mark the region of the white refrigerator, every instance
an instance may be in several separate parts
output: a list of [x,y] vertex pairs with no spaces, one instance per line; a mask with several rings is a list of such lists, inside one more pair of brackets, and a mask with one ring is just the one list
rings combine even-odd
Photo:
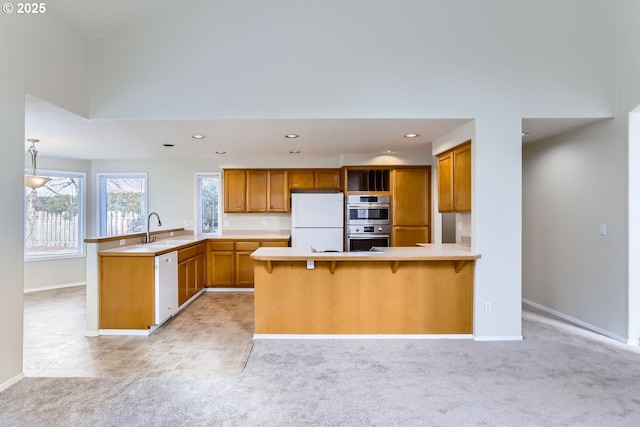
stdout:
[[344,235],[344,198],[343,193],[291,193],[291,200],[292,223],[291,238],[292,247],[311,248],[319,252],[334,251],[342,252]]

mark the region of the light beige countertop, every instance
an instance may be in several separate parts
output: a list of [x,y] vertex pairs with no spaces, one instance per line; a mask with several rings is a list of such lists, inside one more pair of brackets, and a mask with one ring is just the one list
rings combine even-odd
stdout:
[[290,236],[289,232],[272,231],[268,230],[263,232],[259,230],[235,231],[223,232],[222,236],[200,235],[183,235],[166,238],[147,244],[140,244],[130,245],[112,249],[103,250],[98,253],[102,256],[154,256],[159,255],[183,248],[194,244],[201,243],[211,240],[282,240],[288,240]]
[[421,246],[409,247],[399,247],[379,248],[379,251],[359,252],[315,252],[310,248],[293,248],[263,247],[259,248],[251,254],[251,259],[262,261],[385,261],[408,261],[463,260],[476,260],[480,258],[480,254],[471,251],[469,247],[452,244],[421,244]]

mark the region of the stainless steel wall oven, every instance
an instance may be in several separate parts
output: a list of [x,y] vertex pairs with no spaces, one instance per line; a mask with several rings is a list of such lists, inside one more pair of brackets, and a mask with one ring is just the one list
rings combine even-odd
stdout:
[[390,196],[349,195],[347,199],[347,251],[368,251],[373,247],[390,247],[391,217]]

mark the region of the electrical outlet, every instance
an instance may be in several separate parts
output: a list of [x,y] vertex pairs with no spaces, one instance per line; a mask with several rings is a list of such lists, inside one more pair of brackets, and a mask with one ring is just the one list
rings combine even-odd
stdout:
[[186,219],[184,221],[184,227],[188,227],[189,225],[189,221],[190,220]]
[[170,237],[173,237],[174,236],[174,232],[170,232]]
[[122,246],[126,244],[126,239],[120,239],[119,244],[120,242],[121,247]]
[[189,226],[192,227],[194,223],[193,220],[189,220]]
[[263,221],[262,219],[262,225],[265,227],[269,226],[268,225],[268,220],[264,219]]
[[492,302],[485,302],[484,305],[484,309],[485,313],[491,313],[492,311]]

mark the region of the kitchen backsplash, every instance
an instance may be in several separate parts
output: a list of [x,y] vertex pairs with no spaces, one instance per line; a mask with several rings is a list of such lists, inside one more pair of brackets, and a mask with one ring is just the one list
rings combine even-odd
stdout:
[[291,214],[251,214],[223,214],[223,219],[222,230],[287,230],[291,228]]

